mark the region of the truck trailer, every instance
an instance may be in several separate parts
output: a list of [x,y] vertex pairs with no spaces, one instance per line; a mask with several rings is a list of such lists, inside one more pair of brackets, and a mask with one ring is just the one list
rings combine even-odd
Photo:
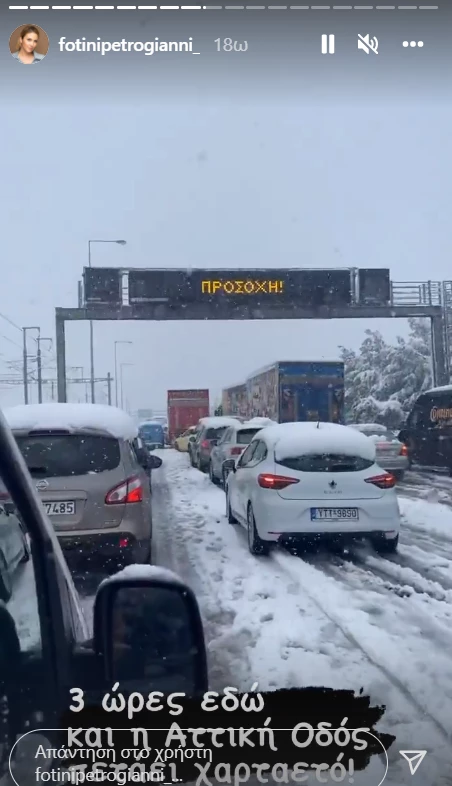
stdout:
[[[267,417],[280,423],[298,421],[316,421],[344,423],[344,363],[340,361],[278,361],[250,375],[242,387],[226,388],[223,392],[223,404],[229,407],[223,414],[240,414],[245,418],[260,417]],[[233,411],[237,397],[242,402],[241,413]],[[231,391],[238,391],[235,398]],[[243,386],[247,394],[243,395]]]
[[248,408],[247,387],[245,383],[223,389],[222,394],[222,414],[229,416],[237,416],[246,418],[248,415]]
[[344,363],[339,361],[279,361],[255,373],[247,379],[248,417],[262,416],[270,418],[280,423],[298,421],[316,421],[344,423]]
[[200,418],[209,416],[209,389],[191,389],[187,390],[167,390],[168,426],[169,438],[170,444],[190,427],[197,424]]

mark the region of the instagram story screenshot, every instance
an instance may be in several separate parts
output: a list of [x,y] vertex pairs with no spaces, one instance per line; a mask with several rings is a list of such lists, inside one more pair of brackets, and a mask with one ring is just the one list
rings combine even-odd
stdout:
[[451,1],[294,4],[298,0],[178,0],[165,6],[103,0],[35,0],[36,4],[1,0],[0,95],[2,137],[0,327],[0,786],[155,783],[194,786],[282,784],[383,786],[452,786],[452,164]]

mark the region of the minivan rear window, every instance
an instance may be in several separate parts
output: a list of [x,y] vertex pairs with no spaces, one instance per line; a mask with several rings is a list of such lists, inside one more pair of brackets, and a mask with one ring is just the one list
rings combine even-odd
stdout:
[[249,444],[256,433],[262,429],[256,428],[254,429],[245,429],[237,431],[237,444]]
[[140,428],[139,433],[140,437],[144,440],[160,439],[164,436],[164,431],[163,427],[159,423],[154,425],[148,425]]
[[351,456],[335,454],[320,454],[316,455],[304,455],[277,460],[275,459],[276,463],[291,470],[303,472],[342,472],[361,471],[370,468],[374,462],[358,456]]
[[22,453],[30,473],[34,477],[62,477],[77,476],[113,470],[119,466],[121,460],[119,442],[114,438],[92,435],[69,435],[16,436],[16,441]]

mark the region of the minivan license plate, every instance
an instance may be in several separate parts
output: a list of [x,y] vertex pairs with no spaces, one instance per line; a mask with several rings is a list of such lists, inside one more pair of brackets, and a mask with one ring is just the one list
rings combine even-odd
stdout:
[[349,520],[359,520],[359,512],[358,508],[311,508],[311,521],[324,520],[334,521]]
[[47,514],[52,516],[53,515],[75,515],[75,501],[62,501],[60,502],[43,502]]

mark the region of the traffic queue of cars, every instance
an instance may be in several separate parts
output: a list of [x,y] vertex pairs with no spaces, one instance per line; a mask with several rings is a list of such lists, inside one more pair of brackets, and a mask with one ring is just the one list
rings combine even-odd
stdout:
[[363,539],[369,540],[378,553],[389,553],[397,551],[400,526],[400,516],[395,486],[409,462],[405,448],[388,429],[373,424],[348,426],[319,422],[275,424],[264,419],[247,420],[224,418],[203,418],[194,433],[189,438],[188,447],[192,466],[207,472],[213,483],[222,485],[226,494],[226,514],[230,524],[240,524],[247,530],[249,551],[256,555],[268,554],[272,546],[279,543],[298,543],[308,540],[332,540],[346,543]]

